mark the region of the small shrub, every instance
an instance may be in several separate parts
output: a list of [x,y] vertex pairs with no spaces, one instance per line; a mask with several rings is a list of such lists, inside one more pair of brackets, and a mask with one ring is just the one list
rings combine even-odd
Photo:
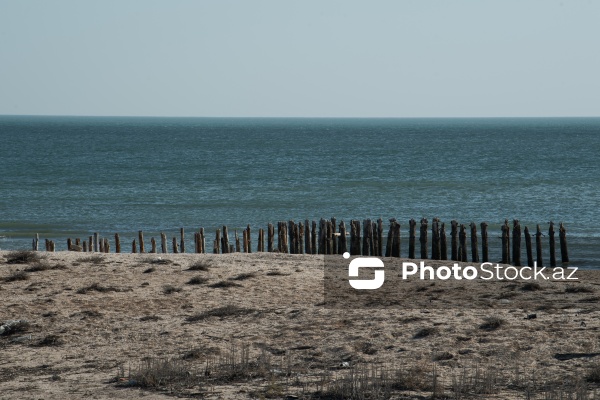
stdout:
[[170,387],[171,389],[191,387],[199,383],[199,377],[189,371],[187,364],[180,360],[174,359],[152,359],[145,359],[138,368],[130,373],[128,377],[122,381],[121,386],[132,387],[137,387],[153,389],[160,389],[166,387]]
[[228,279],[233,280],[237,280],[239,281],[249,279],[254,277],[257,275],[254,273],[243,273],[236,276]]
[[57,270],[66,269],[67,267],[63,264],[58,264],[52,265],[47,262],[48,261],[42,260],[39,260],[35,262],[24,270],[27,272],[37,272],[51,270]]
[[195,276],[188,281],[187,284],[194,285],[204,284],[204,283],[208,282],[208,278],[207,278],[200,276]]
[[186,269],[189,271],[203,271],[205,272],[209,270],[210,266],[210,264],[208,262],[204,261],[196,261],[195,263],[188,267],[190,268]]
[[272,271],[268,271],[265,275],[270,276],[287,276],[290,274],[286,274],[280,271],[276,270]]
[[233,305],[225,305],[227,306],[220,307],[197,314],[186,318],[186,321],[191,322],[195,322],[202,321],[208,318],[213,317],[225,318],[226,317],[234,317],[251,314],[256,311],[254,309],[244,308]]
[[179,292],[183,289],[175,287],[172,285],[164,285],[163,288],[163,293],[168,295],[174,293]]
[[154,267],[150,267],[143,271],[143,273],[151,273],[155,271],[155,268]]
[[565,292],[568,293],[593,293],[594,289],[590,287],[581,285],[570,285],[565,288]]
[[495,316],[490,316],[492,317],[487,317],[484,319],[484,323],[479,326],[480,329],[491,331],[491,330],[495,330],[499,328],[505,324],[505,320],[499,317]]
[[29,275],[24,271],[17,271],[15,272],[14,272],[10,275],[4,278],[3,279],[4,282],[11,282],[28,280],[29,279]]
[[600,383],[600,364],[597,363],[590,367],[588,372],[586,376],[586,380],[589,382],[594,383]]
[[97,265],[103,263],[104,261],[104,257],[100,255],[91,255],[93,256],[84,257],[79,259],[80,262],[85,262],[95,264]]
[[37,252],[30,250],[17,250],[9,252],[6,256],[6,264],[26,264],[34,262],[39,260],[42,258]]
[[414,339],[418,339],[428,337],[433,335],[437,333],[437,329],[434,327],[425,327],[427,328],[423,328],[418,331],[417,331],[413,337]]
[[162,318],[158,316],[154,315],[150,315],[142,317],[140,319],[141,322],[152,321],[152,322],[161,320]]
[[433,361],[440,361],[449,360],[454,358],[454,355],[448,352],[442,352],[440,353],[435,353],[432,358]]
[[525,284],[521,287],[522,292],[523,291],[537,291],[542,290],[542,288],[540,284],[536,282],[529,282]]
[[209,287],[214,288],[223,288],[238,287],[242,287],[242,285],[238,283],[231,281],[219,281],[219,282],[209,285]]
[[40,347],[49,346],[59,346],[63,344],[63,342],[59,336],[51,334],[46,336],[37,343],[36,346]]
[[132,290],[130,289],[122,289],[112,286],[105,287],[100,285],[99,283],[94,283],[90,285],[90,286],[78,289],[75,293],[81,294],[85,294],[89,292],[94,291],[102,293],[111,292],[123,292]]

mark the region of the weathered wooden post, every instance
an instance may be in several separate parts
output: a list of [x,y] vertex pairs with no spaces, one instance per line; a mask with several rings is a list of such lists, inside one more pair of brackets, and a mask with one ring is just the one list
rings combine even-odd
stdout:
[[132,242],[132,253],[137,253],[137,246],[135,238]]
[[174,254],[178,254],[179,252],[179,248],[178,244],[177,237],[173,237],[172,240],[173,255]]
[[223,234],[221,238],[221,251],[224,255],[225,254],[229,253],[229,249],[230,249],[229,245],[228,228],[224,224],[222,229]]
[[89,236],[88,241],[89,239],[88,244],[88,252],[93,252],[93,236]]
[[312,220],[311,223],[311,250],[312,254],[317,254],[318,249],[317,248],[317,225],[316,221]]
[[415,257],[415,253],[416,231],[416,221],[412,218],[409,222],[409,258],[414,259]]
[[353,255],[359,255],[361,251],[357,249],[357,237],[357,230],[356,221],[351,219],[350,224],[350,254]]
[[104,240],[101,238],[100,237],[98,242],[99,244],[98,250],[100,253],[104,253]]
[[301,238],[300,234],[299,225],[294,223],[294,254],[301,254]]
[[396,219],[395,218],[391,218],[390,220],[389,218],[390,226],[388,232],[386,247],[385,253],[385,257],[391,257],[392,253],[392,245],[394,237],[394,225],[396,221]]
[[248,244],[247,235],[247,231],[244,229],[242,232],[243,254],[248,252]]
[[167,254],[168,252],[167,239],[166,234],[161,232],[160,234],[161,238],[161,250],[163,254]]
[[380,217],[377,221],[377,245],[378,243],[377,252],[378,257],[382,257],[384,253],[383,252],[383,236],[384,228],[383,221]]
[[83,252],[87,252],[88,250],[87,241],[83,241]]
[[536,237],[536,250],[537,262],[537,266],[541,268],[543,267],[542,252],[542,247],[541,236],[543,235],[540,228],[540,227],[539,223],[537,226]]
[[501,226],[502,237],[501,235],[502,245],[502,251],[501,262],[506,265],[509,261],[508,260],[508,250],[509,248],[507,242],[508,244],[507,234],[508,236],[508,226],[505,224]]
[[295,223],[293,220],[289,220],[288,223],[288,233],[290,246],[289,250],[290,254],[295,254],[296,252],[296,247],[297,239],[295,235]]
[[156,241],[154,237],[151,237],[151,249],[150,253],[157,253],[156,246]]
[[370,245],[369,229],[370,225],[371,225],[369,220],[363,220],[362,225],[363,223],[363,229],[362,236],[363,234],[362,247],[362,254],[363,256],[367,256],[369,255]]
[[109,241],[106,237],[104,240],[105,241],[104,248],[106,253],[110,253],[110,246]]
[[421,255],[421,259],[427,259],[428,257],[428,253],[427,244],[428,240],[427,236],[428,220],[424,218],[422,218],[420,222],[421,223],[420,230],[420,235]]
[[215,236],[214,246],[214,250],[213,250],[215,254],[219,254],[221,251],[221,233],[220,229],[216,229]]
[[553,221],[549,221],[549,238],[550,266],[552,267],[556,267],[556,263],[555,242],[555,236],[554,225]]
[[299,222],[298,225],[298,254],[304,254],[305,249],[304,242],[305,231],[303,222]]
[[139,252],[141,253],[145,253],[145,248],[143,235],[143,231],[141,229],[138,233],[139,241]]
[[521,266],[521,229],[520,225],[519,220],[515,219],[513,221],[513,265],[517,266]]
[[50,252],[55,252],[55,243],[52,239],[50,242]]
[[249,224],[248,224],[246,229],[247,233],[247,253],[252,253],[252,249],[251,251],[252,246],[251,243],[252,243],[251,234],[251,228]]
[[562,263],[568,263],[569,261],[566,236],[566,230],[562,222],[559,225],[559,235],[561,251],[561,255]]
[[471,231],[471,242],[472,262],[478,263],[479,261],[478,247],[477,232],[477,227],[475,223],[471,221],[470,225]]
[[528,227],[525,227],[524,230],[525,241],[527,258],[527,263],[529,267],[534,267],[534,262],[532,250],[532,245],[531,236],[529,232]]
[[445,228],[445,223],[441,223],[440,238],[440,259],[443,260],[447,260],[447,238]]
[[331,220],[326,220],[325,227],[326,225],[326,254],[334,254],[333,241],[334,235],[333,231],[332,222]]
[[205,234],[204,229],[202,226],[200,229],[200,253],[206,253],[205,244]]
[[337,222],[335,217],[330,218],[330,235],[329,235],[331,243],[330,246],[330,254],[337,254],[337,237],[336,232],[337,226]]
[[506,218],[504,224],[506,228],[506,243],[507,251],[506,249],[507,257],[507,264],[511,264],[511,247],[510,242],[511,244],[510,233],[510,229],[508,221]]
[[344,221],[342,220],[339,225],[340,239],[339,237],[338,246],[338,254],[343,254],[347,252],[348,251],[347,247],[346,228]]
[[392,257],[397,257],[397,258],[401,257],[401,224],[395,220],[394,227],[392,245],[392,251],[391,253]]
[[75,245],[80,246],[81,246],[81,242],[80,238],[76,238]]
[[372,238],[371,243],[372,252],[371,254],[375,256],[378,256],[378,250],[379,246],[378,239],[379,235],[378,234],[378,227],[376,221],[372,221],[371,224],[372,224],[371,231]]
[[115,252],[117,253],[121,253],[121,246],[120,237],[118,233],[115,233]]
[[69,250],[71,250],[72,242],[71,238],[68,238],[67,241],[67,250],[71,251]]
[[39,235],[40,234],[36,233],[35,238],[33,244],[33,249],[34,251],[38,251],[39,247]]
[[305,221],[305,253],[308,254],[313,254],[312,249],[312,242],[310,226],[309,221],[307,218]]
[[480,226],[481,228],[482,251],[482,262],[489,262],[488,243],[488,237],[487,230],[488,224],[485,222],[481,222]]
[[185,234],[184,229],[182,226],[180,229],[180,251],[181,253],[185,253]]
[[99,252],[99,235],[97,232],[93,234],[94,252]]
[[452,220],[451,223],[451,260],[456,261],[460,260],[459,259],[458,248],[458,223],[456,220]]
[[267,251],[269,252],[273,252],[274,234],[274,227],[272,223],[270,223],[268,224],[267,235]]
[[460,244],[460,261],[462,261],[466,262],[467,260],[467,256],[466,235],[466,231],[465,226],[464,224],[460,224],[459,240]]
[[432,235],[432,252],[431,256],[433,260],[440,260],[440,244],[439,219],[434,217],[432,221],[432,229],[431,227]]

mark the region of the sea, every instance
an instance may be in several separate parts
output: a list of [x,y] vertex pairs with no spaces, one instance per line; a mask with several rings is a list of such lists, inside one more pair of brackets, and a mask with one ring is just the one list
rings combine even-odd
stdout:
[[[389,218],[395,218],[401,223],[402,256],[407,256],[408,220],[437,217],[449,227],[451,219],[463,224],[487,222],[490,247],[499,246],[503,221],[517,219],[532,232],[541,226],[544,257],[548,257],[548,222],[565,224],[571,267],[600,268],[600,118],[441,118],[437,119],[221,118],[0,116],[0,250],[29,249],[35,235],[55,241],[57,250],[65,250],[67,238],[86,238],[95,232],[110,239],[118,232],[123,243],[130,243],[142,229],[148,241],[164,232],[170,237],[178,236],[180,227],[185,228],[190,252],[194,231],[204,227],[210,252],[215,231],[226,224],[231,235],[250,225],[254,234],[269,223],[336,218],[338,222],[382,218],[387,228]],[[493,250],[490,258],[500,260],[499,250]],[[557,257],[560,262],[557,231]]]

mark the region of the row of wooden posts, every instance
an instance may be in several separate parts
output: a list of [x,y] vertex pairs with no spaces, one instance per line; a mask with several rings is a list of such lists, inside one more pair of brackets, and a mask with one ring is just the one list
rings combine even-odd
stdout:
[[[357,220],[351,220],[350,225],[349,243],[347,227],[342,220],[338,225],[335,217],[328,220],[322,218],[319,222],[306,220],[304,222],[282,221],[277,223],[277,242],[275,246],[275,225],[268,223],[265,245],[265,229],[258,229],[257,251],[296,254],[343,254],[348,251],[351,255],[397,257],[401,256],[401,224],[395,219],[389,219],[389,228],[384,253],[384,226],[382,218],[375,221],[368,219],[361,223]],[[468,261],[467,226],[451,220],[450,245],[449,247],[444,223],[437,218],[432,219],[431,230],[431,257],[429,257],[428,233],[429,229],[428,219],[422,218],[420,222],[419,238],[421,259],[448,260],[448,248],[450,248],[450,261]],[[500,262],[517,266],[523,265],[521,258],[522,231],[519,220],[513,220],[512,230],[507,219],[501,227],[502,248]],[[228,228],[217,229],[213,243],[213,253],[222,254],[238,252],[252,253],[251,228],[249,224],[242,232],[241,239],[236,229],[234,233],[234,241],[230,243]],[[479,255],[477,227],[476,223],[469,223],[471,262],[490,262],[487,223],[483,221],[480,225],[481,249],[481,259]],[[109,253],[110,249],[109,240],[96,233],[85,241],[67,239],[67,249],[74,251]],[[533,255],[532,240],[528,227],[523,229],[528,267],[533,265],[536,260],[538,267],[543,267],[542,252],[542,231],[538,223],[535,234],[535,260]],[[145,247],[143,231],[138,231],[138,238],[131,243],[131,253],[159,253],[155,237],[150,238],[151,248],[147,251]],[[408,258],[416,258],[417,221],[410,219],[409,224]],[[548,232],[550,260],[550,266],[556,266],[555,225],[550,221]],[[559,231],[561,258],[563,263],[569,262],[565,226],[560,222]],[[194,234],[194,253],[206,253],[204,227]],[[180,228],[180,238],[172,237],[172,253],[185,253],[185,230]],[[160,253],[168,253],[167,235],[160,233]],[[118,233],[114,235],[115,253],[121,253],[121,241]],[[46,251],[54,251],[55,245],[53,241],[46,239]],[[39,234],[33,241],[33,250],[39,250]]]

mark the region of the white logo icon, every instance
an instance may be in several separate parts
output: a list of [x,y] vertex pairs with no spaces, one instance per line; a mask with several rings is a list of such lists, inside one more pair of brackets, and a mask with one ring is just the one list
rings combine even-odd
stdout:
[[[380,288],[384,282],[384,269],[378,269],[374,271],[374,279],[367,280],[361,279],[350,279],[349,282],[354,289],[365,290],[372,290]],[[384,268],[384,262],[378,258],[372,257],[358,257],[351,261],[349,265],[349,277],[358,277],[358,272],[360,267],[375,268]],[[344,258],[349,258],[345,255],[344,253]]]

